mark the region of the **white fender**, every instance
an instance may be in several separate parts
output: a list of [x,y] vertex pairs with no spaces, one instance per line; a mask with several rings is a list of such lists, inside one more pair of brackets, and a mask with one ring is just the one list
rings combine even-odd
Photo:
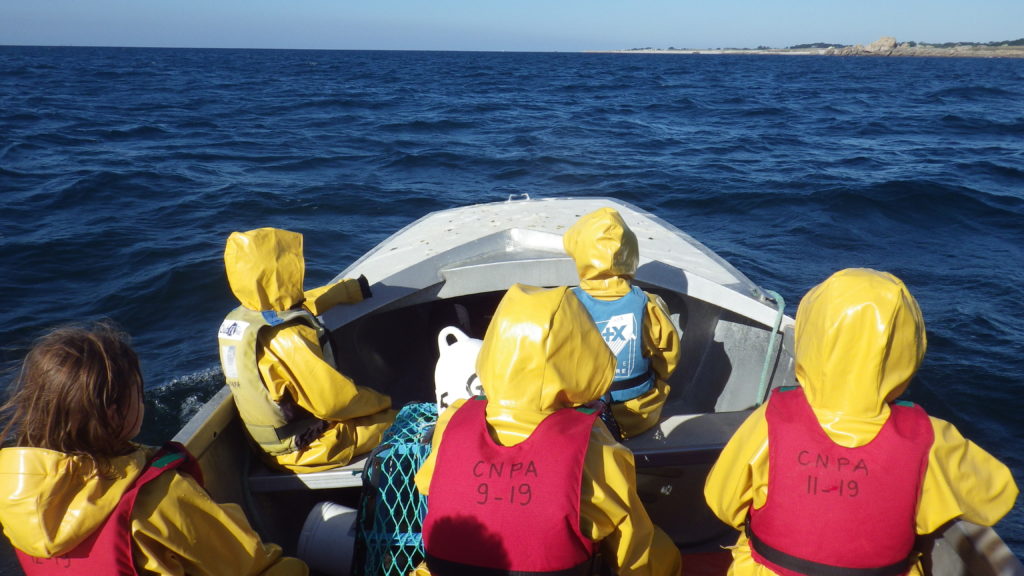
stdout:
[[435,391],[439,414],[458,399],[467,399],[484,392],[475,372],[476,360],[482,345],[482,340],[470,338],[457,327],[447,326],[438,333],[438,343],[439,357],[435,367]]
[[312,569],[329,576],[349,576],[352,572],[353,557],[356,535],[355,523],[357,515],[357,510],[328,501],[324,501],[315,505],[305,520],[299,539],[296,555]]

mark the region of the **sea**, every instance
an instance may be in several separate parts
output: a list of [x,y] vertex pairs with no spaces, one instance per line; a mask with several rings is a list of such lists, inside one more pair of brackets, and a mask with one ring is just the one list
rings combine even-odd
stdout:
[[[216,328],[236,302],[227,286],[222,256],[229,233],[272,225],[304,234],[308,288],[325,283],[381,240],[430,211],[516,197],[607,196],[633,203],[696,237],[764,288],[780,292],[791,315],[805,292],[842,267],[872,267],[902,278],[919,301],[927,323],[929,351],[907,395],[1010,466],[1019,484],[1024,480],[1024,59],[916,58],[680,54],[178,49],[0,46],[0,342],[0,363],[6,388],[33,339],[62,323],[110,318],[127,329],[141,358],[148,396],[142,442],[166,441],[223,383],[216,347]],[[1024,556],[1024,504],[1019,503],[996,528],[1018,556]]]

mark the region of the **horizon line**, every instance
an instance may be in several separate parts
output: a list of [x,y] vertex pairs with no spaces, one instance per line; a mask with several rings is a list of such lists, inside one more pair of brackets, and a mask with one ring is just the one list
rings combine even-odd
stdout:
[[[85,44],[25,44],[19,43],[9,44],[0,42],[0,47],[74,48],[117,48],[140,49],[196,49],[219,50],[292,50],[315,51],[382,51],[405,52],[485,52],[508,53],[578,53],[648,51],[716,51],[773,50],[801,49],[814,44],[825,44],[838,47],[846,47],[869,44],[875,40],[864,44],[847,44],[832,42],[808,42],[779,47],[761,45],[756,47],[674,47],[661,48],[651,47],[562,49],[480,49],[462,48],[458,49],[446,48],[333,48],[287,47],[219,46],[189,46]],[[901,44],[912,42],[929,46],[956,45],[1007,45],[1011,43],[1024,41],[1024,37],[1016,39],[981,42],[972,41],[926,42],[911,40],[897,42]]]

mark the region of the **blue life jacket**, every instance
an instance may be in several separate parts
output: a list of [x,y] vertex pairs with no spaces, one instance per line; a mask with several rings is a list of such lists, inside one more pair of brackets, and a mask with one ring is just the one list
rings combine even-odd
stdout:
[[573,292],[584,306],[597,326],[610,350],[615,354],[617,361],[614,380],[609,393],[612,402],[623,402],[640,396],[652,388],[654,381],[649,359],[643,356],[643,339],[642,332],[644,316],[648,299],[644,291],[635,285],[629,293],[615,300],[608,301],[596,299],[580,288],[573,288]]

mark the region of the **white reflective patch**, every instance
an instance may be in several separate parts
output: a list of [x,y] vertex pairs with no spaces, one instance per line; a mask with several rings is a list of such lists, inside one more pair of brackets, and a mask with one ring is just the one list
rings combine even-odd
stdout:
[[238,379],[238,369],[236,363],[236,346],[222,346],[220,350],[222,367],[225,377],[229,379]]
[[218,332],[218,337],[222,339],[241,341],[243,335],[249,324],[248,322],[226,319],[221,325]]
[[618,356],[625,346],[636,339],[636,324],[634,315],[630,313],[613,316],[605,323],[601,327],[602,336],[613,353]]

